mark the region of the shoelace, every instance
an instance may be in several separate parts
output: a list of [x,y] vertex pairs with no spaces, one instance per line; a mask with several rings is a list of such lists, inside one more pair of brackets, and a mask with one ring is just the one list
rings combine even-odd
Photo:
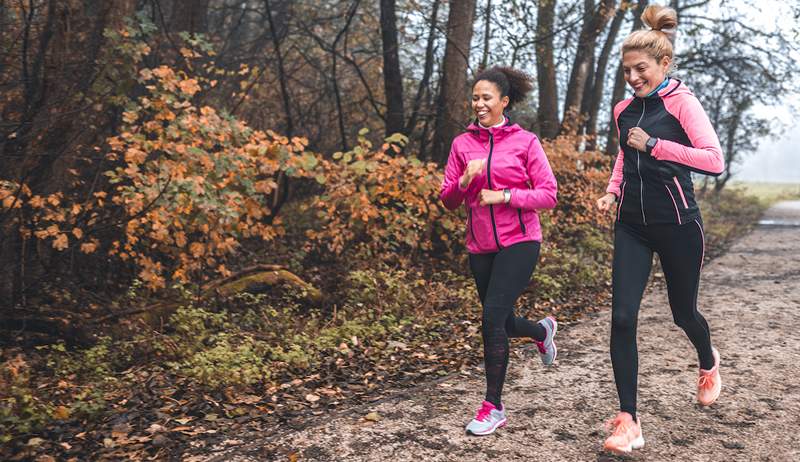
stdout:
[[490,413],[493,408],[490,403],[486,402],[484,402],[482,406],[478,411],[476,415],[476,420],[483,422],[490,414]]
[[618,416],[606,422],[605,426],[607,431],[613,428],[612,436],[621,436],[627,433],[630,429],[630,425],[626,422],[623,421],[622,417]]
[[708,388],[712,388],[714,385],[714,379],[713,374],[701,374],[699,378],[698,379],[698,385],[699,387],[704,389]]

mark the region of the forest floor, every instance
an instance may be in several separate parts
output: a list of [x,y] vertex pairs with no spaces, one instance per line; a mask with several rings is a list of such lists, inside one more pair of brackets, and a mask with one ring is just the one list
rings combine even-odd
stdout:
[[[639,410],[646,446],[633,454],[631,460],[739,461],[744,460],[785,461],[800,460],[797,432],[800,420],[800,316],[800,200],[773,205],[753,231],[736,242],[725,254],[706,265],[703,271],[698,305],[712,328],[712,341],[721,353],[722,395],[717,403],[705,409],[694,403],[697,364],[692,345],[671,319],[663,280],[657,274],[643,301],[639,322]],[[358,461],[562,460],[566,461],[619,460],[600,449],[605,435],[602,423],[615,415],[617,401],[608,349],[610,312],[606,310],[558,330],[559,357],[553,368],[542,367],[533,347],[514,348],[504,398],[509,417],[508,426],[487,437],[468,437],[463,429],[480,403],[484,386],[482,370],[473,366],[439,380],[422,383],[371,404],[339,409],[333,414],[323,416],[303,428],[266,434],[245,434],[205,448],[204,453],[184,454],[184,460],[235,461],[267,460]]]

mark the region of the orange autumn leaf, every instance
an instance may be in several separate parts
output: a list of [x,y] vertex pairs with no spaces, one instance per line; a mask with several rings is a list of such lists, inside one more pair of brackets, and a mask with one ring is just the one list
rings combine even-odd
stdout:
[[63,233],[57,235],[56,239],[54,239],[52,246],[58,250],[64,250],[69,247],[69,244],[67,235]]

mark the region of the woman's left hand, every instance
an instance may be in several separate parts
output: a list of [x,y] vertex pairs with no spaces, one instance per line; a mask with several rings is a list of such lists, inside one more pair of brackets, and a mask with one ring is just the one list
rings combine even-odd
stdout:
[[487,189],[482,189],[480,193],[480,205],[484,206],[502,203],[504,202],[504,194],[502,190],[498,191],[491,190]]
[[631,147],[643,152],[647,151],[646,147],[646,143],[650,136],[642,129],[638,127],[634,127],[629,130],[628,135],[627,144]]

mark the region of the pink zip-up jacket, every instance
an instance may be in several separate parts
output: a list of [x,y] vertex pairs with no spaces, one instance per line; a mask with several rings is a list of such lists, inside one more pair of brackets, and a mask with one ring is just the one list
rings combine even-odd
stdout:
[[[557,183],[546,156],[536,135],[507,120],[506,125],[486,129],[474,123],[453,141],[446,168],[440,196],[447,209],[454,210],[463,203],[467,208],[466,245],[470,253],[492,253],[520,242],[542,240],[538,209],[551,209],[556,205]],[[480,193],[482,189],[498,190],[511,189],[511,202],[484,206],[480,206]],[[469,161],[475,159],[486,159],[486,166],[483,172],[474,178],[466,189],[461,189],[459,181]]]
[[[724,171],[724,160],[719,140],[710,121],[697,98],[680,80],[671,79],[666,87],[649,97],[631,97],[615,105],[614,114],[618,129],[621,149],[617,157],[607,191],[616,195],[618,200],[617,211],[617,221],[638,224],[683,224],[700,218],[700,211],[695,200],[691,172],[717,176]],[[650,136],[658,140],[651,152],[639,151],[627,145],[628,131],[633,127],[640,127]]]

